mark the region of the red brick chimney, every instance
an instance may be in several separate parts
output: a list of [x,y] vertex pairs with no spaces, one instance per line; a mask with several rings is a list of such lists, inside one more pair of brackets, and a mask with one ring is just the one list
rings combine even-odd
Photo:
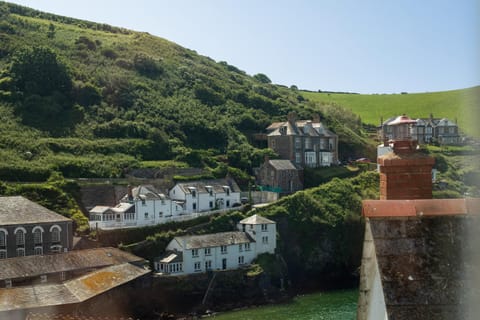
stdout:
[[[412,139],[408,136],[403,137],[398,137],[397,140],[391,141],[393,144],[393,152],[380,156],[377,161],[379,165],[380,173],[380,200],[386,200],[393,199],[397,200],[408,199],[432,199],[432,170],[434,163],[434,158],[417,151],[417,141]],[[397,125],[408,126],[411,124],[411,119],[405,117]],[[401,131],[408,132],[402,129]]]

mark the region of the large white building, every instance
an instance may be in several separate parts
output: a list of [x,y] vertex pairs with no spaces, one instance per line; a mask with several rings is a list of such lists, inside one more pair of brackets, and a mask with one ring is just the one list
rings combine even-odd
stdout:
[[180,183],[174,186],[169,192],[169,196],[157,192],[153,186],[142,185],[129,190],[116,206],[112,207],[106,206],[96,206],[89,211],[89,224],[92,229],[113,229],[131,227],[139,227],[160,224],[173,221],[181,221],[195,218],[199,216],[211,214],[220,210],[229,210],[240,205],[240,189],[233,179],[219,179],[217,180],[199,181]]
[[218,270],[235,269],[250,264],[259,254],[266,253],[274,253],[276,246],[276,222],[258,215],[254,215],[242,220],[241,220],[237,226],[238,231],[201,235],[175,237],[168,245],[165,253],[154,262],[155,271],[164,274],[176,275],[203,272],[210,270]]

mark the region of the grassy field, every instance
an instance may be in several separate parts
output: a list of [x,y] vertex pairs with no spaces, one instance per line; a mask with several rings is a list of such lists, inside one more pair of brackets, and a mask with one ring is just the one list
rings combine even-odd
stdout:
[[373,94],[369,95],[361,94],[342,94],[330,93],[302,92],[303,96],[312,101],[318,101],[326,103],[336,103],[350,110],[359,115],[364,123],[378,125],[382,116],[385,121],[390,117],[405,113],[412,118],[427,117],[432,113],[436,117],[445,117],[453,120],[457,119],[459,125],[462,131],[470,135],[479,135],[475,121],[479,118],[480,112],[480,86],[472,88],[448,91],[427,93],[389,94]]

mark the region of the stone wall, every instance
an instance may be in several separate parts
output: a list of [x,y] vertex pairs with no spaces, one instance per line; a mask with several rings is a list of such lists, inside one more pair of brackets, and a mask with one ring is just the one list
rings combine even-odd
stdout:
[[476,249],[466,236],[472,228],[477,228],[480,224],[477,216],[442,216],[434,217],[393,218],[370,219],[370,225],[388,314],[389,320],[418,319],[466,319],[465,309],[467,297],[473,293],[478,296],[477,288],[471,287],[472,279],[479,273],[473,264],[471,256],[478,256]]

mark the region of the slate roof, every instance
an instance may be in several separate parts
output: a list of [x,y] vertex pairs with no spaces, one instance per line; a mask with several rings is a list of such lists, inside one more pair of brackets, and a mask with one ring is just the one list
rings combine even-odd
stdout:
[[278,170],[299,170],[291,160],[275,159],[273,160],[269,160],[269,164],[275,169]]
[[[269,132],[268,136],[292,135],[313,136],[317,136],[332,137],[336,135],[327,128],[320,122],[313,122],[309,120],[297,120],[293,126],[289,121],[283,122],[274,122],[265,129]],[[311,125],[313,130],[306,131],[305,128],[307,124]],[[284,134],[281,133],[281,130],[285,130]]]
[[239,222],[241,224],[275,224],[275,221],[273,221],[259,215],[255,214],[255,215],[248,217],[244,219]]
[[239,188],[237,183],[232,179],[216,179],[214,180],[206,180],[194,181],[178,183],[177,185],[181,188],[183,192],[187,194],[191,193],[191,187],[195,188],[198,193],[209,193],[207,187],[211,187],[214,193],[221,193],[225,192],[223,187],[226,186],[230,187],[231,192],[240,192],[240,188]]
[[73,221],[40,205],[21,196],[2,196],[0,199],[0,225],[16,225],[23,224],[44,223],[68,221]]
[[174,240],[178,242],[181,247],[185,250],[203,248],[214,247],[218,247],[224,245],[228,245],[246,243],[250,243],[255,242],[247,233],[238,231],[231,232],[226,232],[211,234],[202,235],[186,236],[175,237]]
[[79,303],[126,283],[150,272],[149,270],[132,265],[128,263],[115,265],[100,269],[75,279],[67,281],[61,284],[52,284],[7,288],[0,289],[0,312],[5,311],[62,305],[67,304]]
[[77,250],[63,253],[48,255],[19,257],[4,259],[0,259],[0,280],[30,277],[54,273],[92,268],[96,268],[113,265],[118,265],[124,263],[142,263],[144,259],[131,254],[116,248],[94,248],[96,249]]

